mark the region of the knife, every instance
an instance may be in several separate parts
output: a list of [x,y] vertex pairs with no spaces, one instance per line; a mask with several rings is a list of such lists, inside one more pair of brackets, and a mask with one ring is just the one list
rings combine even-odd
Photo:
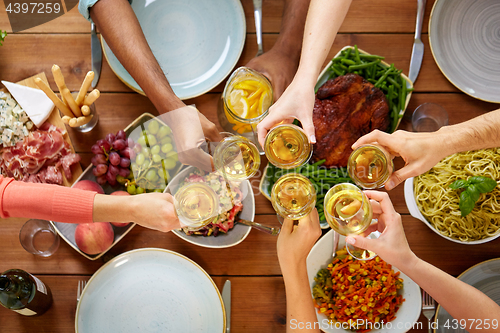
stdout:
[[231,281],[227,279],[223,287],[222,296],[223,301],[226,313],[226,333],[230,333],[230,328],[231,308]]
[[91,54],[92,70],[94,73],[94,78],[91,85],[93,89],[96,87],[99,80],[101,71],[102,63],[102,47],[96,32],[95,24],[91,22]]
[[418,4],[416,24],[415,37],[413,46],[411,59],[409,73],[409,78],[413,83],[417,79],[420,69],[423,58],[424,50],[424,46],[421,40],[421,33],[426,4],[426,0],[418,0]]

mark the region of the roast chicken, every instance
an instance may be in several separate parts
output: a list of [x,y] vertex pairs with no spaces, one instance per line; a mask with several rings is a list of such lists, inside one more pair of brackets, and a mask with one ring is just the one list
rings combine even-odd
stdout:
[[316,95],[313,113],[313,122],[315,127],[316,143],[314,147],[312,159],[314,162],[325,159],[324,166],[329,168],[334,167],[343,167],[347,165],[349,155],[352,151],[351,146],[360,137],[376,129],[386,131],[390,124],[390,114],[387,100],[383,92],[357,74],[347,74],[330,80],[320,87]]

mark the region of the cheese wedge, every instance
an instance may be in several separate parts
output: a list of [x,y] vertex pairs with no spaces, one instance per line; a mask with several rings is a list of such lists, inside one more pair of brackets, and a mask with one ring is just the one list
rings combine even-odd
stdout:
[[21,85],[5,81],[1,81],[4,86],[8,89],[12,96],[23,109],[34,124],[39,127],[48,119],[54,107],[54,103],[46,95],[42,90],[28,87]]

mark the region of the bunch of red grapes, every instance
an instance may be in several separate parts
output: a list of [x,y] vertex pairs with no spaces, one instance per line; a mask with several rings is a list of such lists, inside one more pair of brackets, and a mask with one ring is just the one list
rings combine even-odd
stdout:
[[107,134],[105,138],[97,141],[91,148],[92,153],[95,154],[91,161],[94,166],[93,173],[96,178],[97,183],[101,185],[108,183],[112,186],[117,185],[117,177],[121,177],[126,178],[130,176],[131,171],[130,169],[131,159],[134,159],[136,154],[134,150],[135,144],[131,138],[127,139],[125,131],[120,130],[115,135],[111,133]]

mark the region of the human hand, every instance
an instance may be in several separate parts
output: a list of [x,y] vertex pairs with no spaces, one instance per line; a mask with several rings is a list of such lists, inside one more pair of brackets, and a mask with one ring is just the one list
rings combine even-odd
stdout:
[[165,232],[182,227],[175,211],[174,202],[172,195],[165,193],[148,193],[146,194],[140,194],[129,197],[132,201],[132,217],[134,222],[144,227]]
[[272,82],[274,101],[278,100],[288,86],[292,81],[298,66],[297,60],[281,50],[277,48],[272,48],[271,50],[249,61],[246,66],[255,70],[266,76]]
[[160,119],[168,125],[172,130],[176,146],[179,159],[181,163],[194,166],[209,172],[213,171],[213,159],[209,154],[202,150],[201,146],[206,142],[205,137],[214,142],[219,141],[222,139],[215,125],[210,121],[194,107],[190,106],[186,106],[160,115]]
[[366,238],[362,235],[351,235],[346,238],[346,242],[363,249],[367,249],[374,252],[385,261],[399,268],[411,263],[415,256],[410,249],[404,232],[400,215],[395,210],[387,192],[373,191],[364,191],[368,198],[373,199],[371,201],[373,212],[373,218],[379,221],[373,224],[363,233],[366,235],[377,230],[382,233],[378,239],[370,239]]
[[405,162],[405,166],[393,173],[385,184],[385,188],[389,191],[408,178],[419,175],[429,170],[443,158],[447,156],[447,150],[444,145],[446,141],[442,132],[422,133],[415,133],[399,130],[390,135],[379,130],[375,130],[370,133],[360,138],[352,146],[352,150],[364,144],[377,143],[384,147],[392,156],[401,156]]
[[306,259],[311,249],[321,234],[318,212],[315,208],[310,214],[299,220],[298,225],[294,225],[294,221],[289,219],[284,219],[277,243],[278,258],[283,273],[294,269],[303,263],[305,265]]
[[295,119],[299,120],[311,143],[316,143],[314,126],[312,117],[315,99],[314,86],[308,87],[298,81],[294,80],[286,90],[278,101],[269,109],[269,114],[257,125],[259,142],[263,148],[265,139],[268,132],[272,127],[281,122],[290,123]]

